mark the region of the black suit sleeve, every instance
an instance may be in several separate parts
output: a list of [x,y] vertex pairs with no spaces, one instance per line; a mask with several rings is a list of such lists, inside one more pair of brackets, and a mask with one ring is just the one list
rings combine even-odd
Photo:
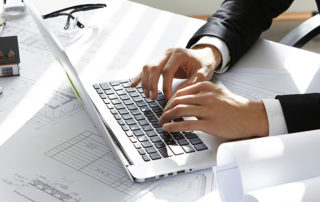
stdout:
[[315,93],[311,94],[307,94],[287,95],[278,96],[275,98],[279,100],[283,110],[289,134],[290,133],[316,129],[320,129],[320,93]]
[[187,47],[189,48],[199,40],[202,36],[214,36],[223,40],[228,46],[231,58],[230,65],[233,65],[255,42],[259,37],[262,32],[270,27],[273,18],[286,10],[294,0],[225,0],[215,14],[208,19],[207,23],[200,28],[188,42]]

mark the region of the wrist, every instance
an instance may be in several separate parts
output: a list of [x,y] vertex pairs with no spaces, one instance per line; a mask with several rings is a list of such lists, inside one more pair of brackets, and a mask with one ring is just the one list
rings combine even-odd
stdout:
[[249,110],[250,116],[248,128],[250,129],[249,134],[260,137],[263,137],[268,136],[269,132],[269,128],[268,121],[267,113],[264,105],[262,101],[250,101],[248,105],[249,106]]
[[221,68],[222,60],[222,56],[219,50],[219,48],[218,50],[215,46],[208,44],[200,44],[195,46],[191,49],[201,49],[209,51],[212,56],[213,56],[214,60],[213,64],[212,64],[215,70],[219,70],[217,69]]

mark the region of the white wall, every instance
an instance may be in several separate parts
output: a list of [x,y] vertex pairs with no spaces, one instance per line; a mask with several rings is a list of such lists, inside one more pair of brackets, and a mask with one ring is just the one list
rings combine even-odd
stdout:
[[[223,0],[131,0],[137,2],[154,7],[185,15],[209,15],[213,14],[215,10],[219,7]],[[289,10],[292,11],[315,11],[316,7],[315,0],[295,0],[293,4]]]

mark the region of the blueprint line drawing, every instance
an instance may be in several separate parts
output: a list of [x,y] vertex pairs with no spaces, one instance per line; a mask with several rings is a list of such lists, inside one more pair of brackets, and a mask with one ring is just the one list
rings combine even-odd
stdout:
[[258,101],[262,99],[263,98],[271,98],[273,99],[276,95],[280,95],[285,93],[274,90],[264,88],[259,86],[255,86],[248,84],[245,83],[241,81],[238,81],[231,77],[226,75],[219,75],[218,78],[227,88],[229,90],[233,93],[244,97],[254,101]]
[[70,191],[69,183],[66,179],[62,179],[62,183],[54,183],[49,181],[46,177],[42,176],[38,176],[32,179],[27,178],[20,174],[14,173],[12,179],[2,179],[3,182],[14,187],[13,192],[20,197],[24,198],[27,201],[38,202],[42,201],[51,202],[78,202],[83,201],[78,193]]
[[54,148],[46,152],[45,155],[62,163],[84,174],[93,178],[98,181],[123,193],[129,196],[132,196],[143,190],[149,186],[153,182],[147,183],[133,183],[129,178],[124,170],[120,164],[111,151],[104,142],[103,138],[90,131],[85,131],[80,134],[68,140]]

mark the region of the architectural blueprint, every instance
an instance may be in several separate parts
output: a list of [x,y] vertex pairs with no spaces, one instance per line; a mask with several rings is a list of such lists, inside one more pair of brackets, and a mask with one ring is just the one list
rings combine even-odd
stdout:
[[[4,89],[4,95],[0,100],[0,201],[34,202],[51,201],[57,202],[66,201],[70,202],[91,201],[194,201],[215,189],[213,175],[211,169],[185,174],[147,183],[132,183],[122,167],[114,157],[112,153],[78,102],[66,78],[65,73],[58,63],[54,60],[37,30],[31,18],[27,15],[23,18],[8,21],[2,35],[18,35],[19,44],[21,51],[21,77],[0,78],[0,84]],[[169,47],[184,47],[188,40],[203,22],[131,3],[121,0],[117,0],[112,4],[108,1],[108,12],[97,11],[93,12],[87,12],[82,17],[87,29],[80,31],[71,30],[67,32],[62,29],[66,18],[51,19],[46,22],[62,44],[68,48],[70,56],[80,72],[92,76],[98,76],[109,69],[109,75],[103,75],[103,79],[115,79],[134,76],[146,62],[161,54]],[[288,77],[287,72],[270,74],[261,73],[254,76],[252,70],[242,69],[243,79],[235,80],[233,74],[233,70],[218,77],[230,91],[251,99],[272,98],[276,95],[286,93],[286,86],[280,85],[269,78],[279,78]],[[252,74],[250,83],[246,78],[248,74]],[[87,17],[91,14],[95,14],[94,20]],[[268,80],[272,84],[262,87]],[[86,44],[90,38],[96,39],[91,42]],[[94,67],[96,71],[92,70],[86,66]]]

